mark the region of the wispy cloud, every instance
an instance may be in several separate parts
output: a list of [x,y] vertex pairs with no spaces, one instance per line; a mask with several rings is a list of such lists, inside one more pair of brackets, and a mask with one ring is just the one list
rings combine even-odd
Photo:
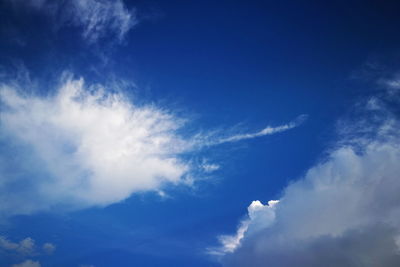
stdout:
[[61,1],[39,0],[12,0],[14,5],[24,6],[51,16],[56,24],[63,26],[74,26],[81,29],[83,39],[90,43],[95,43],[100,40],[106,38],[110,38],[119,42],[123,41],[130,29],[135,26],[138,22],[135,9],[128,9],[122,0],[79,0]]
[[122,0],[111,1],[105,0],[76,0],[71,1],[72,7],[70,14],[70,18],[73,24],[83,29],[82,35],[84,39],[88,40],[90,42],[95,42],[111,33],[115,35],[119,41],[123,40],[126,34],[132,27],[138,23],[135,13],[135,10],[128,10],[122,1]]
[[303,114],[291,122],[287,124],[282,125],[274,127],[268,126],[263,129],[259,131],[254,133],[250,133],[238,134],[222,138],[211,143],[213,145],[231,142],[235,142],[248,139],[251,139],[268,135],[270,135],[286,131],[294,128],[300,125],[306,120],[308,116]]

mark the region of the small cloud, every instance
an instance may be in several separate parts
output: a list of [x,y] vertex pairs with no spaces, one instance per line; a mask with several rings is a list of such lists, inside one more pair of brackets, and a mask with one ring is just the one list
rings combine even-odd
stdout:
[[12,265],[11,267],[41,267],[41,264],[37,261],[27,260],[21,263]]
[[251,133],[238,134],[226,137],[221,138],[211,142],[212,143],[208,145],[215,145],[232,142],[237,142],[242,140],[251,139],[268,135],[270,135],[286,131],[294,128],[299,126],[300,125],[306,120],[308,116],[304,114],[299,116],[294,120],[286,124],[274,127],[270,126],[268,126],[261,130],[257,132]]
[[202,168],[205,173],[210,173],[215,171],[221,168],[220,167],[218,164],[210,163],[206,162],[208,161],[203,161],[203,162],[200,167]]
[[28,237],[18,242],[13,242],[9,240],[2,236],[0,236],[0,248],[7,251],[13,251],[20,254],[25,255],[31,255],[35,254],[35,248],[36,250],[35,242],[32,238]]
[[55,251],[56,247],[54,244],[50,243],[44,243],[42,247],[43,251],[48,254],[52,254]]

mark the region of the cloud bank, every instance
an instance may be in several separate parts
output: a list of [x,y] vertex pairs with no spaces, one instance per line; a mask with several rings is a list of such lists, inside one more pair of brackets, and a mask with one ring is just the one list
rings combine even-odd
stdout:
[[[400,123],[396,114],[384,105],[382,99],[372,98],[374,106],[368,105],[362,118],[338,125],[343,128],[342,138],[324,161],[309,169],[303,178],[289,185],[284,191],[278,203],[263,205],[257,201],[252,203],[249,208],[249,217],[240,224],[236,235],[220,237],[221,246],[210,250],[215,254],[220,255],[223,266],[400,266],[400,260],[400,163]],[[393,103],[395,97],[391,93],[389,101]]]

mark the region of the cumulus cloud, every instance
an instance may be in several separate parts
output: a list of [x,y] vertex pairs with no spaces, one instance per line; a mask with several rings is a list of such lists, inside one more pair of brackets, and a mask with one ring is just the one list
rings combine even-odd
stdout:
[[41,267],[41,264],[37,261],[27,260],[21,263],[12,265],[11,267]]
[[63,0],[59,1],[41,0],[13,0],[13,4],[24,5],[35,10],[40,11],[53,17],[60,26],[71,25],[81,28],[83,39],[91,43],[95,42],[106,37],[111,36],[118,41],[122,41],[129,30],[138,23],[137,17],[134,9],[128,9],[122,0],[71,0],[67,1]]
[[[75,205],[79,207],[95,205],[105,205],[123,200],[134,192],[158,189],[164,182],[177,183],[182,181],[190,166],[179,159],[178,154],[186,149],[186,142],[175,133],[182,125],[182,121],[166,111],[151,105],[145,106],[137,106],[129,102],[120,94],[106,93],[103,88],[85,88],[83,79],[75,80],[68,78],[55,95],[46,97],[27,95],[7,86],[1,88],[0,95],[3,106],[1,113],[1,130],[3,137],[2,145],[6,146],[9,141],[18,144],[2,151],[3,178],[0,184],[1,211],[11,213],[27,213],[48,208],[55,205]],[[20,153],[34,155],[27,158]],[[14,162],[23,158],[23,162]],[[17,154],[18,159],[11,157]],[[8,169],[14,165],[16,169]]]
[[[308,170],[303,178],[290,184],[283,192],[281,199],[273,205],[263,205],[259,202],[254,202],[250,205],[248,218],[239,225],[237,233],[231,236],[220,236],[221,246],[213,251],[220,255],[223,266],[400,266],[400,199],[399,195],[400,189],[400,124],[396,114],[382,108],[383,102],[364,113],[364,117],[356,123],[352,121],[342,136],[346,141],[340,140],[326,159]],[[354,135],[349,135],[349,130],[357,131]],[[256,207],[259,213],[253,213]],[[341,122],[340,127],[345,126]]]

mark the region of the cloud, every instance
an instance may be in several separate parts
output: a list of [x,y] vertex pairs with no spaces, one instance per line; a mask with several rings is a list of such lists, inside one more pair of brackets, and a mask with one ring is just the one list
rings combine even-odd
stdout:
[[0,235],[0,249],[4,249],[3,250],[16,252],[23,255],[31,255],[35,253],[35,241],[31,238],[29,237],[24,239],[17,243],[10,241],[4,237]]
[[148,191],[163,192],[162,187],[166,184],[177,184],[192,185],[198,176],[209,174],[219,169],[219,165],[204,159],[198,161],[189,159],[193,155],[194,159],[199,151],[226,142],[234,142],[291,129],[301,123],[302,117],[288,124],[274,128],[268,127],[255,134],[245,134],[230,136],[229,141],[217,135],[198,135],[184,138],[181,134],[185,128],[185,121],[166,109],[152,105],[137,105],[125,97],[117,86],[110,88],[99,85],[85,85],[84,79],[73,79],[69,73],[62,78],[61,84],[52,95],[38,95],[23,93],[30,89],[18,87],[15,81],[13,86],[7,85],[0,86],[0,100],[2,105],[0,116],[0,175],[3,177],[0,182],[0,216],[6,217],[18,214],[29,214],[39,211],[55,209],[80,209],[93,206],[104,206],[122,201],[134,193]]
[[[0,250],[19,254],[23,256],[35,255],[39,254],[39,252],[35,243],[35,242],[36,241],[29,237],[25,238],[18,242],[15,242],[11,241],[5,237],[4,236],[0,236]],[[47,242],[48,243],[44,243],[42,247],[43,251],[49,254],[53,253],[56,248],[54,244]]]
[[120,43],[123,40],[130,29],[138,23],[137,17],[134,9],[128,9],[122,0],[71,0],[67,1],[63,0],[59,1],[41,0],[12,0],[14,5],[21,5],[44,13],[50,16],[61,26],[66,26],[71,25],[82,29],[82,38],[90,43],[94,43],[100,40],[111,36]]
[[258,229],[260,225],[264,228],[270,225],[274,221],[275,217],[275,211],[274,213],[275,205],[280,202],[276,200],[269,200],[268,205],[264,205],[259,201],[257,200],[252,202],[248,208],[248,218],[244,219],[240,224],[235,235],[223,235],[218,238],[222,246],[218,247],[210,248],[207,253],[219,256],[234,252],[240,245],[242,240],[247,233],[249,229],[253,232],[254,228]]
[[78,208],[95,205],[106,205],[123,200],[135,192],[150,190],[156,190],[166,182],[177,184],[183,181],[190,168],[189,164],[179,159],[179,154],[187,149],[187,143],[176,134],[184,122],[165,110],[152,105],[142,106],[134,105],[119,93],[107,93],[104,88],[85,87],[83,79],[75,80],[67,78],[55,95],[44,97],[28,95],[7,86],[1,88],[0,93],[3,109],[0,113],[3,151],[0,156],[0,173],[4,177],[0,183],[0,211],[7,214],[25,214],[58,206],[66,206]]
[[117,37],[119,41],[122,41],[127,32],[138,23],[134,10],[128,10],[121,0],[112,1],[104,0],[75,0],[71,2],[72,8],[70,16],[71,22],[75,25],[83,29],[82,35],[84,39],[90,42],[94,42],[106,36],[111,32]]
[[55,251],[56,247],[54,244],[50,243],[44,243],[42,247],[43,251],[48,254],[52,254]]
[[12,265],[11,267],[41,267],[41,264],[37,261],[27,260],[21,263]]
[[306,120],[308,116],[304,114],[299,116],[294,120],[286,124],[274,127],[270,126],[268,126],[261,130],[257,132],[253,133],[235,134],[230,136],[220,138],[215,140],[210,143],[212,145],[227,143],[231,142],[235,142],[248,139],[251,139],[268,135],[270,135],[286,131],[294,128],[299,126],[300,125]]
[[215,254],[219,255],[224,266],[400,266],[400,200],[399,196],[400,188],[400,123],[395,112],[391,112],[389,107],[382,108],[385,101],[381,99],[381,104],[363,111],[363,118],[348,121],[348,126],[342,122],[338,126],[347,128],[342,133],[346,133],[331,151],[326,159],[308,170],[303,178],[290,184],[283,192],[280,200],[272,205],[264,205],[257,201],[250,204],[248,218],[240,223],[237,233],[231,236],[220,236],[221,247],[210,249]]

